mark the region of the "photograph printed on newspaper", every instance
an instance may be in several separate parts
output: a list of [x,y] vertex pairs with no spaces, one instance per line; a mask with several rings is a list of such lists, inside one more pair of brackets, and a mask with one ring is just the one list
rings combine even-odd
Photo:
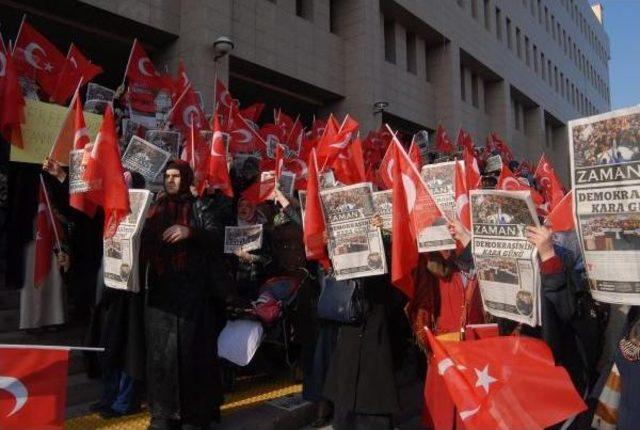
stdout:
[[536,248],[525,237],[526,226],[539,225],[534,205],[529,191],[474,190],[470,193],[471,201],[472,229],[472,250],[484,308],[488,312],[493,315],[534,326],[539,324],[540,308],[539,292],[540,288],[540,279]]
[[170,153],[173,158],[179,158],[180,154],[180,148],[182,140],[182,136],[180,132],[175,131],[154,129],[155,130],[147,130],[145,134],[145,140],[162,149]]
[[570,121],[568,125],[571,157],[571,178],[574,191],[574,218],[593,297],[597,300],[610,303],[640,305],[640,105],[590,117]]
[[69,193],[72,194],[89,191],[90,187],[88,183],[83,179],[86,163],[83,162],[86,152],[84,149],[79,149],[70,151],[69,156]]
[[335,276],[337,280],[349,279],[383,274],[387,272],[385,253],[380,229],[371,226],[371,220],[376,212],[374,207],[371,183],[360,183],[354,185],[331,188],[320,191],[320,196],[327,229],[329,254],[331,258]]
[[452,220],[457,219],[455,200],[455,162],[464,163],[461,161],[451,161],[424,165],[421,170],[421,176],[427,185],[430,191],[432,196],[441,210],[447,218]]
[[129,196],[131,212],[121,222],[113,237],[104,240],[103,244],[104,248],[103,264],[104,274],[104,282],[107,287],[135,292],[140,292],[138,255],[140,250],[140,237],[151,201],[151,193],[147,190],[129,190]]
[[225,226],[225,232],[224,253],[231,254],[235,253],[239,251],[244,251],[248,252],[260,249],[262,247],[263,237],[263,224],[254,224],[256,225],[232,226]]
[[373,196],[374,206],[377,213],[381,216],[383,223],[383,229],[391,231],[392,227],[392,215],[393,209],[392,194],[392,190],[386,190],[382,191],[373,192]]
[[165,165],[172,155],[164,150],[137,136],[133,136],[122,157],[122,165],[126,170],[135,171],[141,174],[148,183],[152,183],[161,173]]

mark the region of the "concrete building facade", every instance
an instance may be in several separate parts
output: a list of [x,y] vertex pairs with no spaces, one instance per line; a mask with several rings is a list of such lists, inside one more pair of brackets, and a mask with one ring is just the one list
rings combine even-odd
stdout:
[[[183,59],[192,82],[203,94],[207,105],[212,101],[214,74],[229,83],[231,92],[246,103],[265,97],[276,104],[280,99],[311,114],[350,113],[359,120],[365,132],[386,120],[410,131],[422,128],[433,130],[441,122],[454,139],[459,127],[465,127],[479,144],[492,131],[498,132],[512,147],[517,156],[533,160],[545,151],[564,175],[568,170],[567,120],[609,110],[609,41],[602,24],[603,9],[592,10],[588,0],[105,0],[61,1],[57,9],[42,10],[42,2],[0,0],[0,6],[72,26],[85,19],[81,32],[99,31],[114,37],[114,44],[123,46],[123,56],[127,56],[126,41],[137,35],[149,48],[155,63],[174,72],[179,58]],[[236,45],[230,56],[214,63],[212,43],[220,36],[229,36]],[[389,103],[382,114],[374,112],[374,104],[380,100]],[[77,4],[74,13],[64,12],[64,5]],[[87,27],[88,13],[95,22]],[[120,66],[124,60],[113,61]]]

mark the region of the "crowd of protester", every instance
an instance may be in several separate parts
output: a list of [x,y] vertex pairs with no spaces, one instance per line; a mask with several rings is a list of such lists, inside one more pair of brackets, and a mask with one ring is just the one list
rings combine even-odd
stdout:
[[[157,194],[145,221],[139,259],[142,289],[137,293],[105,288],[100,277],[102,241],[100,217],[91,220],[68,206],[68,178],[65,169],[51,159],[42,165],[56,217],[64,227],[63,244],[56,260],[74,308],[84,310],[74,318],[90,322],[88,344],[106,348],[97,358],[104,391],[100,401],[92,407],[106,419],[139,412],[145,398],[151,415],[150,429],[207,429],[219,422],[224,393],[224,361],[217,356],[216,339],[233,311],[247,306],[260,295],[260,285],[274,277],[291,277],[300,285],[291,317],[296,363],[303,385],[303,398],[317,404],[316,427],[332,422],[336,429],[391,429],[400,410],[398,389],[400,377],[408,371],[417,380],[426,377],[423,423],[429,429],[464,428],[456,414],[433,359],[425,370],[428,347],[424,326],[439,335],[458,335],[467,324],[497,321],[501,335],[515,333],[545,339],[559,364],[567,369],[579,393],[589,400],[590,409],[573,419],[569,428],[590,429],[598,397],[610,367],[601,361],[614,360],[624,380],[635,381],[640,375],[638,313],[632,308],[618,347],[610,358],[602,355],[607,307],[591,299],[579,249],[554,246],[553,234],[546,227],[528,227],[527,238],[538,248],[542,278],[542,324],[535,328],[484,314],[470,251],[470,235],[458,221],[449,226],[450,232],[462,245],[462,250],[420,254],[414,297],[410,301],[391,284],[389,274],[347,281],[361,295],[362,311],[356,322],[346,323],[318,317],[318,300],[323,287],[336,282],[329,271],[306,259],[299,201],[275,189],[273,199],[257,204],[240,197],[229,198],[217,190],[196,198],[192,192],[193,173],[187,162],[171,161],[164,170],[164,190]],[[261,250],[223,255],[224,226],[263,223],[265,238]],[[623,385],[618,413],[618,429],[632,429],[639,415],[637,385]],[[258,172],[249,161],[239,170],[231,169],[238,192],[257,178]],[[135,172],[126,172],[129,188],[144,188],[144,178]],[[383,230],[387,259],[391,258],[390,231]],[[375,216],[373,226],[382,227],[381,217]],[[484,205],[483,210],[493,210],[496,203]]]

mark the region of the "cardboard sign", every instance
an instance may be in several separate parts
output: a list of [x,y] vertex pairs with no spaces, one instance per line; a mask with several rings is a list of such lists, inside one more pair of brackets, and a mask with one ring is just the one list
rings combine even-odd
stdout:
[[[45,157],[49,155],[54,142],[55,142],[67,114],[68,108],[63,106],[32,100],[25,100],[25,122],[22,126],[22,132],[24,145],[24,149],[13,146],[11,148],[10,161],[38,164],[42,164]],[[102,116],[86,112],[84,113],[86,125],[91,139],[93,141],[99,129],[102,120]]]

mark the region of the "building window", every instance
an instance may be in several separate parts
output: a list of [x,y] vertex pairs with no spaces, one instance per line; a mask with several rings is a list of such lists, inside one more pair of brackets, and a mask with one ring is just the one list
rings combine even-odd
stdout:
[[518,26],[517,28],[516,26],[516,48],[517,56],[522,59],[522,48],[521,43],[522,45],[521,38],[521,31]]
[[557,41],[560,46],[562,46],[562,42],[560,37],[561,33],[561,27],[560,22],[558,22],[556,23],[557,27]]
[[484,15],[484,21],[485,29],[489,31],[490,31],[490,7],[489,0],[483,0],[483,4],[484,8],[483,7]]
[[416,65],[416,37],[415,33],[411,32],[406,32],[406,49],[407,67],[407,71],[413,74],[417,74]]
[[545,80],[546,80],[545,66],[546,66],[544,53],[541,53],[541,74],[543,82]]
[[472,103],[475,108],[479,107],[479,80],[478,76],[474,73],[473,72],[471,76],[472,92]]
[[525,38],[525,61],[527,66],[530,66],[530,44],[529,39],[526,35]]
[[465,70],[463,66],[461,64],[460,69],[460,81],[461,99],[462,101],[466,101],[466,85]]
[[313,0],[296,0],[296,15],[307,20],[313,20]]
[[477,19],[478,15],[478,3],[477,5],[478,0],[471,0],[471,7],[472,17],[475,19]]
[[337,19],[337,15],[338,1],[341,1],[339,0],[330,0],[329,7],[329,16],[330,32],[334,34],[338,34]]
[[556,39],[556,26],[555,17],[552,13],[551,18],[551,23],[552,37],[555,41]]
[[554,81],[555,91],[558,92],[559,92],[558,72],[557,66],[554,66]]
[[560,88],[562,97],[566,96],[565,95],[565,87],[564,76],[563,72],[560,72]]
[[424,54],[425,64],[425,78],[427,82],[431,82],[431,66],[430,57],[431,53],[425,39],[425,45],[424,43],[425,50]]
[[534,70],[535,74],[538,74],[539,69],[538,64],[538,50],[536,45],[534,43],[533,48],[533,52]]
[[396,62],[395,24],[395,22],[390,20],[386,20],[384,24],[384,32],[385,54],[385,61],[395,64]]
[[542,11],[541,0],[537,0],[537,11],[539,24],[542,25]]
[[546,5],[544,9],[545,19],[545,23],[546,31],[549,32],[549,15],[547,6]]
[[502,19],[501,12],[500,8],[496,7],[495,10],[495,20],[496,32],[496,36],[498,40],[502,40]]
[[506,28],[507,42],[508,48],[512,50],[513,49],[512,34],[512,26],[511,21],[507,16],[506,21]]
[[552,67],[551,60],[548,60],[547,64],[548,78],[549,76],[548,82],[551,87],[553,87],[552,76]]

